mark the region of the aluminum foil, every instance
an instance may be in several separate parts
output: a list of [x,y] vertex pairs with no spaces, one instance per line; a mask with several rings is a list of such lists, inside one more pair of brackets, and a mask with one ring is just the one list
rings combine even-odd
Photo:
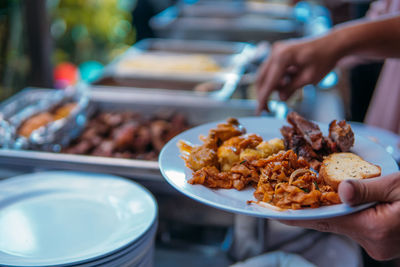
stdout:
[[[0,146],[4,148],[19,149],[29,149],[58,152],[73,139],[77,137],[84,128],[87,118],[89,99],[89,93],[86,86],[80,85],[73,88],[69,88],[65,90],[50,90],[46,92],[37,92],[34,90],[25,91],[13,97],[0,106]],[[24,121],[35,115],[49,110],[69,102],[73,102],[77,103],[67,117],[48,123],[47,125],[33,131],[28,138],[18,134],[18,130]]]

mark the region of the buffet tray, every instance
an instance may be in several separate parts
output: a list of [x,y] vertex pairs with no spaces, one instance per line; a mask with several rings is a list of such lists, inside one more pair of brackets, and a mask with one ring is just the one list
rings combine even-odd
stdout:
[[[177,94],[189,94],[193,96],[199,96],[215,98],[221,100],[228,99],[234,92],[244,71],[246,64],[250,61],[256,50],[254,46],[247,43],[229,42],[207,41],[173,40],[163,39],[146,39],[139,42],[118,57],[106,67],[102,76],[92,84],[99,86],[113,86],[132,87],[144,89],[156,88],[160,90],[169,90],[176,91]],[[129,60],[141,59],[139,58],[144,55],[157,57],[158,56],[181,57],[187,55],[207,57],[211,59],[219,65],[222,69],[208,72],[180,71],[168,72],[131,69],[123,63],[129,64]],[[195,91],[194,88],[205,83],[211,83],[214,85],[212,90]]]
[[[78,86],[75,88],[70,88],[63,90],[50,90],[46,92],[39,92],[32,94],[24,91],[12,97],[1,104],[0,113],[1,126],[0,137],[0,146],[17,149],[37,149],[49,151],[56,151],[61,145],[69,143],[82,130],[85,123],[84,119],[79,120],[76,118],[86,118],[87,109],[89,100],[86,88],[85,86]],[[73,102],[77,105],[65,116],[51,121],[44,127],[40,127],[32,131],[29,136],[20,135],[18,130],[25,121],[35,115],[46,112],[64,104]]]
[[[196,125],[217,120],[223,120],[229,117],[241,117],[254,115],[256,105],[255,101],[243,100],[231,100],[224,102],[207,99],[198,99],[191,97],[182,97],[171,94],[158,94],[123,91],[123,93],[117,93],[113,90],[104,90],[93,88],[91,91],[91,100],[90,105],[102,111],[138,111],[146,116],[167,109],[172,109],[175,111],[184,113],[188,120],[192,125]],[[80,155],[24,150],[0,149],[0,167],[18,167],[22,170],[27,168],[56,169],[61,169],[107,173],[124,176],[129,178],[159,181],[163,180],[158,166],[158,162],[152,161]],[[270,107],[278,112],[275,115],[284,116],[286,111],[284,104],[281,105],[275,102],[271,102]],[[23,97],[29,94],[43,94],[50,90],[44,89],[33,89],[29,90],[25,90],[17,97]]]
[[135,44],[135,47],[144,51],[159,51],[175,53],[186,53],[190,54],[197,53],[205,54],[224,55],[235,55],[244,53],[248,53],[248,50],[252,50],[253,46],[247,43],[241,42],[233,42],[211,41],[197,40],[199,41],[183,40],[170,39],[154,38],[151,38],[142,40]]
[[294,19],[294,12],[293,7],[287,4],[253,1],[228,2],[207,0],[208,1],[198,1],[194,3],[180,5],[180,10],[181,16],[192,17],[216,17],[229,18],[236,17],[248,14],[249,15],[262,15],[270,18],[285,19]]
[[150,20],[150,24],[158,36],[164,38],[172,38],[193,40],[196,39],[247,42],[267,41],[272,42],[279,40],[303,36],[303,25],[294,19],[288,18],[274,18],[259,14],[238,14],[234,16],[221,17],[215,16],[185,16],[182,12],[181,7],[177,6],[173,6],[161,12],[155,16]]

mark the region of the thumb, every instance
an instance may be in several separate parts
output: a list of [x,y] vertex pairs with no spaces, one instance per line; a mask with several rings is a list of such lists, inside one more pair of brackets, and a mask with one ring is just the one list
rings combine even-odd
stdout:
[[343,202],[350,205],[354,205],[371,202],[392,202],[400,200],[400,171],[392,174],[380,177],[370,179],[360,180],[346,180],[340,183],[338,192],[340,197]]

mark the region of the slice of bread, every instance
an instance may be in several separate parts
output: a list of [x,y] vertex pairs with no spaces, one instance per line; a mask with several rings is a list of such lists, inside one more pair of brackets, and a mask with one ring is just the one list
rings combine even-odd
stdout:
[[368,162],[363,159],[357,155],[352,153],[333,153],[324,159],[320,168],[319,173],[320,177],[330,186],[337,191],[339,185],[341,181],[348,179],[362,179],[375,177],[380,176],[381,172],[381,168],[378,166]]

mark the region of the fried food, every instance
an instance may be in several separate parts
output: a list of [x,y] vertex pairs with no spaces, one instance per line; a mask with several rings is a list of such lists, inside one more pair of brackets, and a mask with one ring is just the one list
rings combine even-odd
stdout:
[[[200,184],[210,188],[219,188],[240,190],[252,185],[255,189],[254,196],[257,201],[249,201],[249,203],[268,203],[281,209],[317,208],[321,206],[341,203],[339,197],[332,187],[328,185],[311,170],[309,162],[304,157],[298,157],[294,150],[283,151],[285,148],[283,140],[276,138],[265,142],[258,134],[245,134],[245,130],[236,119],[228,119],[227,123],[219,124],[215,129],[211,129],[206,137],[202,137],[203,145],[196,146],[184,141],[179,141],[178,145],[188,168],[193,169],[193,176],[187,183],[194,184]],[[319,136],[314,128],[314,136]],[[308,144],[303,138],[298,140]],[[315,137],[308,140],[317,140]],[[302,130],[307,132],[306,127]],[[308,124],[308,128],[313,128]]]
[[[204,143],[202,146],[194,146],[191,144],[182,140],[178,142],[178,146],[182,153],[182,157],[185,161],[187,166],[194,171],[198,171],[204,167],[210,166],[214,166],[219,168],[218,155],[217,157],[218,149],[223,143],[231,138],[241,135],[245,133],[245,129],[241,126],[237,120],[233,118],[229,118],[226,123],[219,124],[215,129],[210,130],[207,137],[200,137]],[[229,162],[229,154],[226,154],[226,158]],[[220,153],[225,153],[221,149]],[[226,147],[228,151],[230,150]]]
[[325,205],[337,204],[341,202],[338,195],[330,186],[325,184],[323,179],[319,178],[316,173],[311,170],[309,163],[302,158],[298,158],[294,151],[290,150],[286,151],[282,151],[266,159],[262,159],[252,162],[253,165],[258,167],[260,171],[260,176],[254,196],[259,201],[266,202],[283,209],[298,209],[307,207],[314,208]]
[[220,167],[222,171],[228,171],[232,168],[235,163],[240,161],[241,159],[244,160],[247,158],[259,157],[260,155],[255,148],[257,146],[261,143],[262,139],[260,136],[253,134],[249,135],[244,135],[233,137],[225,141],[222,145],[218,147],[217,152],[218,162]]
[[256,185],[258,181],[259,177],[258,169],[249,162],[271,155],[285,148],[281,139],[273,139],[269,141],[264,141],[259,135],[253,134],[245,134],[245,129],[240,124],[237,119],[229,118],[226,123],[219,124],[216,128],[210,130],[207,137],[202,137],[203,145],[198,146],[194,146],[187,142],[180,140],[178,146],[182,153],[182,157],[185,161],[187,166],[194,171],[193,177],[188,183],[195,184],[202,184],[211,188],[223,188],[228,189],[233,188],[240,190],[251,184]]

